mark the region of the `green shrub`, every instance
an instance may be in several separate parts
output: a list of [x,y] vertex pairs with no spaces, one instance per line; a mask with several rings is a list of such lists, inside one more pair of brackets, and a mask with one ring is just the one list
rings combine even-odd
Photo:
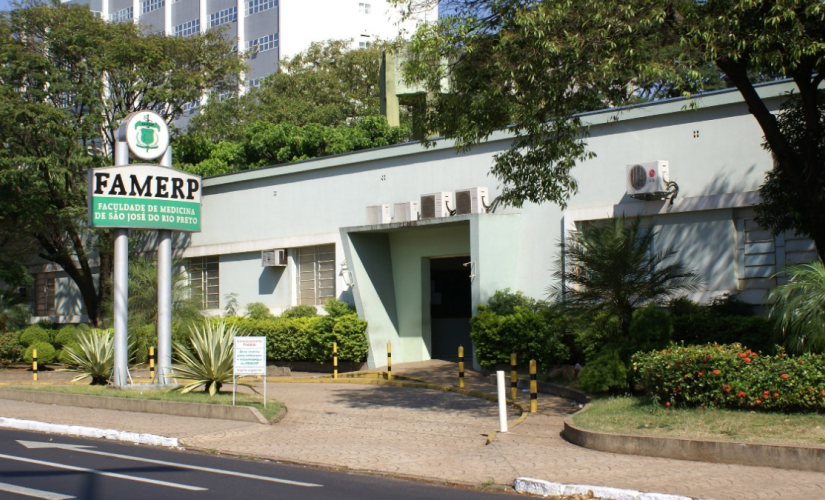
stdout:
[[[75,353],[76,352],[80,352],[80,346],[77,340],[72,340],[63,345],[63,349],[59,351],[59,355],[56,351],[55,356],[56,360],[61,363],[72,366],[76,366],[74,359],[70,356],[68,352],[69,348],[73,349]],[[85,332],[79,335],[85,335],[88,333]]]
[[538,304],[536,300],[528,296],[524,295],[522,291],[510,292],[509,288],[496,291],[493,296],[488,299],[486,307],[491,311],[500,316],[510,315],[514,313],[515,307],[519,307],[530,310],[535,310]]
[[18,340],[19,335],[16,333],[10,332],[6,333],[0,334],[0,365],[8,365],[20,361],[23,350]]
[[49,333],[42,328],[36,325],[27,328],[20,334],[19,341],[22,346],[28,347],[37,342],[48,343],[51,341]]
[[76,327],[70,325],[64,327],[60,329],[54,337],[53,342],[56,349],[61,349],[68,343],[76,340],[77,331],[78,331]]
[[45,330],[53,330],[57,329],[57,324],[53,321],[46,319],[40,319],[36,324],[36,325]]
[[144,325],[130,328],[129,337],[129,359],[136,364],[144,364],[148,363],[148,348],[151,346],[157,347],[157,339],[156,328],[154,324],[146,324]]
[[366,336],[366,332],[367,322],[359,318],[353,314],[336,318],[332,334],[333,341],[337,343],[339,360],[359,362],[365,361],[368,355],[369,347]]
[[624,389],[628,387],[627,376],[627,368],[620,358],[618,352],[604,352],[588,363],[583,367],[578,377],[578,382],[579,388],[586,392],[594,394]]
[[643,385],[648,392],[661,402],[670,406],[707,407],[721,407],[777,411],[814,410],[825,411],[825,358],[815,354],[807,354],[796,357],[789,356],[782,352],[776,355],[761,355],[739,344],[725,345],[709,345],[672,346],[664,350],[635,354],[633,367],[637,382]]
[[273,317],[273,316],[269,308],[264,304],[260,302],[254,302],[247,305],[246,310],[246,317],[256,320],[265,319]]
[[91,377],[91,385],[107,385],[107,381],[112,374],[114,357],[114,336],[112,330],[92,330],[80,334],[75,345],[78,347],[68,346],[64,351],[64,357],[68,357],[68,363],[74,367],[72,371],[80,372],[73,378],[72,383]]
[[710,343],[727,344],[740,343],[753,350],[764,353],[772,353],[774,349],[774,323],[771,319],[761,316],[722,316],[705,313],[682,316],[674,316],[673,320],[674,330],[673,340],[678,343],[701,345]]
[[610,313],[603,311],[574,314],[570,311],[574,318],[573,327],[574,346],[577,352],[582,356],[586,364],[597,357],[609,346],[614,350],[622,350],[623,341],[619,319]]
[[328,315],[334,318],[354,314],[357,312],[348,303],[335,298],[331,298],[326,300],[323,306],[324,310],[328,313]]
[[673,333],[673,326],[670,314],[653,304],[652,304],[634,311],[630,327],[631,345],[633,352],[629,352],[621,358],[629,360],[631,355],[635,352],[642,351],[648,351],[662,348],[668,345],[671,340]]
[[24,354],[24,361],[31,364],[33,360],[32,358],[33,350],[37,349],[38,364],[46,364],[54,362],[55,350],[51,344],[44,342],[35,342],[27,348]]
[[318,315],[317,310],[314,306],[306,305],[298,305],[287,309],[281,314],[281,318],[299,318],[314,317]]

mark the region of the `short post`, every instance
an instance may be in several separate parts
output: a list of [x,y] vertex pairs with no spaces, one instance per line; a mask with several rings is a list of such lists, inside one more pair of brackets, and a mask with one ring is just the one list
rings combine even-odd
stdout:
[[500,432],[504,433],[508,432],[507,419],[506,401],[505,378],[505,372],[501,370],[496,372],[497,378],[497,390],[499,411],[500,427]]
[[387,378],[388,380],[392,380],[392,364],[391,343],[388,342],[387,347]]
[[458,350],[458,354],[459,362],[458,360],[459,376],[459,388],[465,388],[464,365],[464,351],[463,346],[459,346]]
[[333,342],[333,378],[337,380],[338,374],[338,366],[337,343]]
[[33,381],[37,381],[38,379],[38,369],[37,354],[37,350],[33,348],[32,353],[32,359]]
[[155,378],[155,354],[154,347],[150,345],[148,355],[149,360],[150,376],[150,382],[154,382]]
[[537,389],[536,366],[536,360],[530,360],[529,364],[530,378],[530,409],[531,413],[537,412]]
[[512,353],[510,358],[511,370],[510,376],[511,388],[511,399],[516,401],[517,397],[518,380],[517,369],[517,353]]

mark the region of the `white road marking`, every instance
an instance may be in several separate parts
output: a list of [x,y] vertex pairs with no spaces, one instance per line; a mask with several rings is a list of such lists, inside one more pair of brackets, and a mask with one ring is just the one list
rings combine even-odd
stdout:
[[15,494],[48,500],[66,500],[73,499],[76,497],[40,490],[4,483],[0,483],[0,491],[10,492]]
[[5,459],[23,462],[81,472],[91,473],[114,478],[127,480],[193,491],[207,491],[207,488],[198,487],[175,483],[115,473],[56,463],[26,458],[0,454],[0,459]]
[[90,446],[65,444],[46,442],[38,442],[19,440],[17,442],[28,448],[57,448],[98,455],[173,467],[178,468],[182,468],[219,474],[291,485],[306,487],[323,487],[323,485],[257,475],[212,468],[145,458],[93,450],[89,449],[94,447]]

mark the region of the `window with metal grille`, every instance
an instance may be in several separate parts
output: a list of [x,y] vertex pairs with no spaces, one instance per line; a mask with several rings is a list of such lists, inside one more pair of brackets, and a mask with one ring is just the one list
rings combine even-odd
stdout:
[[231,7],[212,14],[210,14],[210,21],[209,25],[211,27],[209,28],[232,22],[237,20],[237,7]]
[[189,37],[198,34],[200,31],[200,19],[197,19],[175,26],[174,31],[174,36]]
[[131,6],[124,9],[119,10],[112,15],[111,22],[117,23],[133,19],[133,7]]
[[42,273],[37,275],[35,281],[36,289],[35,294],[36,312],[36,316],[51,316],[56,315],[56,282],[53,274],[44,274]]
[[335,244],[298,248],[297,283],[299,305],[322,305],[326,299],[335,297]]
[[736,220],[737,228],[737,252],[739,289],[767,289],[783,282],[783,276],[776,277],[776,273],[781,272],[786,264],[797,264],[815,261],[817,257],[815,246],[812,240],[798,235],[789,231],[774,235],[771,231],[760,226],[753,218],[741,218]]
[[203,309],[220,309],[219,256],[211,256],[205,257],[189,259],[188,264],[188,268],[189,284],[195,299],[200,301]]
[[246,11],[245,15],[249,16],[256,13],[265,11],[274,8],[278,6],[278,0],[249,0],[246,4]]
[[165,6],[165,0],[148,0],[141,3],[141,13],[144,14],[148,13],[161,8]]

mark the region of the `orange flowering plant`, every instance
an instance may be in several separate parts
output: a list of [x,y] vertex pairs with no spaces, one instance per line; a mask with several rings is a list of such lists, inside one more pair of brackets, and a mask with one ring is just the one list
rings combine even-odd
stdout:
[[788,356],[781,349],[773,356],[761,355],[738,344],[723,345],[708,344],[691,346],[673,345],[660,351],[641,352],[634,355],[632,361],[634,381],[662,403],[670,403],[670,407],[712,407],[743,408],[772,411],[825,411],[825,358],[817,354],[806,354],[798,356]]

